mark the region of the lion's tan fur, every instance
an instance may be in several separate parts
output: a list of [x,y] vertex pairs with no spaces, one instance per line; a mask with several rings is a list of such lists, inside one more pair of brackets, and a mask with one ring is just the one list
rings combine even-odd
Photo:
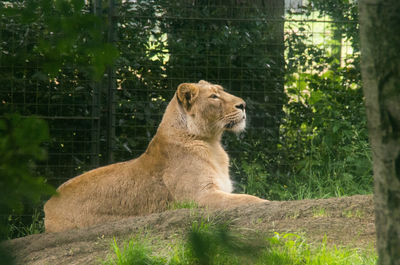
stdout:
[[224,208],[246,203],[253,203],[265,201],[256,197],[243,194],[232,194],[232,185],[229,175],[229,159],[220,142],[221,136],[224,130],[240,131],[244,129],[245,122],[244,101],[223,91],[222,87],[203,81],[197,83],[187,83],[181,84],[167,108],[156,134],[150,143],[145,153],[136,159],[129,161],[110,165],[92,170],[68,181],[58,188],[58,195],[52,197],[44,206],[46,232],[62,231],[78,227],[84,227],[114,220],[129,216],[142,215],[165,210],[171,201],[195,201],[201,206],[206,206],[211,209]]

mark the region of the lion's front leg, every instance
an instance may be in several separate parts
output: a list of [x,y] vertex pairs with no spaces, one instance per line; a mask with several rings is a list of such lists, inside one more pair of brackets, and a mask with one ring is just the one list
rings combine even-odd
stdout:
[[255,196],[244,194],[234,194],[225,192],[218,190],[210,190],[200,196],[199,196],[198,200],[199,206],[204,206],[210,209],[224,209],[246,204],[251,204],[267,202],[269,201],[262,199]]

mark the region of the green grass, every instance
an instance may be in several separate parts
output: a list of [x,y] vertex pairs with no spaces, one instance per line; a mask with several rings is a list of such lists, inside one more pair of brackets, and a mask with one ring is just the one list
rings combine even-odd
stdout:
[[186,209],[195,209],[199,208],[198,204],[194,201],[174,201],[168,205],[168,210]]
[[334,246],[328,247],[325,239],[321,244],[317,245],[308,244],[304,238],[294,234],[287,234],[283,235],[275,234],[275,236],[268,239],[271,243],[269,248],[265,250],[258,264],[282,265],[284,264],[303,265],[318,265],[322,264],[331,265],[354,265],[361,264],[365,265],[370,264],[376,264],[377,256],[373,250],[364,250],[345,248],[341,248]]
[[173,265],[198,264],[203,265],[207,264],[226,265],[254,264],[259,265],[265,264],[272,265],[362,265],[376,264],[377,256],[374,250],[365,250],[328,246],[326,238],[321,244],[311,244],[306,241],[305,237],[293,234],[277,234],[263,239],[235,234],[229,231],[226,226],[218,226],[201,221],[193,223],[185,241],[179,240],[166,246],[160,247],[151,247],[149,241],[145,238],[136,237],[128,242],[118,245],[115,238],[112,245],[113,255],[101,263],[108,265],[149,264],[169,264]]
[[8,218],[8,236],[7,234],[8,239],[22,237],[34,234],[44,233],[45,229],[44,225],[43,212],[39,209],[35,208],[29,220],[28,219],[29,224],[27,224],[27,220],[23,220],[22,216],[15,215],[15,216],[10,215]]
[[317,218],[320,217],[329,217],[329,214],[328,214],[326,209],[324,208],[314,208],[313,211],[313,217]]
[[102,264],[106,264],[131,265],[135,264],[140,265],[149,265],[164,264],[163,259],[159,257],[151,256],[151,250],[146,242],[142,240],[134,239],[125,244],[122,249],[118,245],[115,238],[114,239],[112,247],[115,256]]

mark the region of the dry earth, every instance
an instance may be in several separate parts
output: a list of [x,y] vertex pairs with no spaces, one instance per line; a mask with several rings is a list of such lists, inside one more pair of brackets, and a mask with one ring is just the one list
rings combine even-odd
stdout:
[[372,247],[375,243],[375,228],[372,196],[360,196],[313,200],[272,202],[261,204],[241,207],[221,212],[201,212],[195,209],[182,209],[144,216],[128,218],[115,222],[84,229],[78,229],[66,232],[49,234],[37,234],[4,242],[4,246],[10,250],[16,258],[17,264],[99,264],[101,260],[111,253],[110,247],[114,236],[119,241],[125,240],[144,231],[157,237],[161,241],[168,241],[183,235],[193,221],[205,217],[215,222],[229,222],[232,227],[238,229],[249,229],[254,232],[261,233],[265,232],[270,233],[275,232],[284,233],[289,232],[304,233],[309,242],[320,242],[325,235],[329,243],[341,246],[362,247]]

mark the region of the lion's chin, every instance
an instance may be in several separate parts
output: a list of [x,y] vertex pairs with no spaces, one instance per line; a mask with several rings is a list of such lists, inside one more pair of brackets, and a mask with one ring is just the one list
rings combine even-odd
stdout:
[[237,133],[238,133],[242,132],[245,128],[246,126],[246,122],[245,118],[244,118],[239,121],[232,121],[225,125],[225,130],[230,131]]

